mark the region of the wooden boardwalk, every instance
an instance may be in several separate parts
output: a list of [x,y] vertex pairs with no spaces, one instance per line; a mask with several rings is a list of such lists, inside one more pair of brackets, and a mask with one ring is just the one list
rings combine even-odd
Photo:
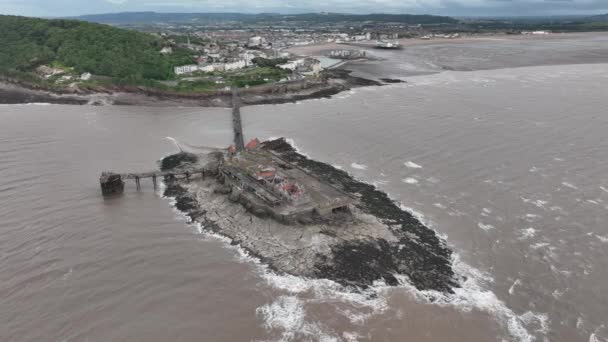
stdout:
[[200,174],[204,180],[206,174],[209,174],[211,170],[203,168],[197,168],[195,169],[189,169],[177,171],[157,171],[138,173],[128,173],[120,175],[122,180],[135,180],[136,185],[138,190],[140,189],[140,180],[144,178],[152,178],[153,183],[155,189],[157,185],[157,178],[170,176],[171,177],[184,176],[189,182],[190,176],[191,176]]
[[164,177],[184,177],[188,182],[191,176],[199,175],[204,179],[208,175],[214,174],[214,171],[208,168],[193,168],[189,169],[172,171],[156,171],[136,173],[129,173],[117,174],[109,172],[104,172],[100,178],[100,181],[102,192],[105,195],[120,193],[124,192],[124,184],[126,180],[134,180],[138,190],[141,188],[140,180],[147,178],[152,179],[155,190],[157,186],[157,179]]
[[200,174],[207,173],[211,170],[203,168],[197,168],[195,169],[191,169],[176,171],[167,171],[165,172],[161,171],[157,171],[137,173],[126,173],[120,174],[122,179],[125,180],[131,179],[154,178],[169,176],[180,176],[182,175],[187,177],[190,175]]

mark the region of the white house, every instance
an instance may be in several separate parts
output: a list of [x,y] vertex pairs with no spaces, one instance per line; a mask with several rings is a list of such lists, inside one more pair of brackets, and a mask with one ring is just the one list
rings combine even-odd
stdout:
[[277,65],[277,67],[286,70],[292,70],[292,71],[296,70],[298,66],[304,65],[305,60],[303,59],[296,59],[298,60],[291,61],[287,63],[283,64]]
[[179,75],[192,73],[198,71],[207,72],[224,71],[228,71],[240,69],[247,67],[247,61],[243,59],[228,63],[218,63],[202,65],[187,65],[176,67],[174,69],[175,74]]
[[263,45],[266,45],[267,42],[265,38],[264,37],[256,36],[254,37],[249,38],[248,43],[247,45],[251,47],[259,47]]
[[183,74],[192,73],[199,70],[199,66],[197,65],[185,65],[183,66],[179,66],[174,68],[174,70],[175,74],[179,75]]
[[247,66],[247,62],[244,60],[239,60],[231,63],[227,63],[223,64],[224,70],[226,71],[240,69],[244,68]]

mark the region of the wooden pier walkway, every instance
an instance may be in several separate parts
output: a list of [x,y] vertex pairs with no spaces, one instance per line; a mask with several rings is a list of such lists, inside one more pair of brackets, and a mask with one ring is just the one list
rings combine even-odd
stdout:
[[190,169],[171,171],[156,171],[137,173],[126,173],[120,174],[109,172],[102,173],[100,180],[101,189],[103,194],[106,195],[120,193],[124,191],[124,180],[134,180],[138,190],[142,187],[140,183],[141,179],[151,178],[155,189],[157,186],[157,179],[164,177],[175,177],[182,176],[189,180],[191,176],[200,175],[204,179],[208,175],[213,174],[213,170],[206,168],[194,168]]
[[[162,172],[164,171],[156,171],[136,173],[125,173],[103,172],[100,177],[100,182],[102,193],[107,195],[123,193],[124,189],[125,180],[134,180],[138,190],[141,188],[140,180],[146,178],[151,178],[155,189],[157,186],[157,178],[171,176],[171,177],[184,176],[189,182],[190,176],[200,174],[204,180],[206,174],[210,174],[217,173],[217,169],[213,170],[202,168],[192,168],[183,170]],[[239,93],[237,88],[232,88],[232,119],[234,135],[234,151],[230,152],[240,152],[245,150],[240,109],[241,105]],[[217,150],[215,147],[210,149]]]
[[144,178],[152,178],[153,183],[155,188],[157,184],[157,178],[169,176],[173,177],[182,176],[189,180],[190,176],[200,174],[204,180],[206,172],[209,175],[210,170],[203,168],[199,168],[197,169],[191,169],[176,171],[169,171],[165,172],[161,171],[156,171],[140,173],[132,173],[120,174],[122,180],[135,180],[138,190],[140,187],[140,180]]

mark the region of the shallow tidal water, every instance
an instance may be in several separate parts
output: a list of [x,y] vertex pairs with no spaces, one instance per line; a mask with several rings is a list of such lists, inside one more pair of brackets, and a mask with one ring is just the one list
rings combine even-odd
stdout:
[[185,150],[202,146],[227,146],[231,139],[229,109],[214,109],[22,105],[0,106],[0,340],[5,341],[415,341],[608,341],[608,125],[607,106],[608,64],[582,64],[463,72],[448,71],[432,75],[408,77],[406,84],[356,89],[335,97],[292,104],[249,107],[242,109],[246,137],[289,137],[303,154],[342,168],[362,180],[376,185],[442,235],[455,253],[454,269],[467,279],[453,296],[417,291],[404,280],[402,286],[392,288],[379,284],[365,293],[353,293],[327,281],[302,279],[274,274],[221,238],[205,234],[190,224],[146,181],[139,193],[131,183],[122,197],[107,199],[101,197],[97,179],[101,170],[132,171],[155,168],[157,160],[178,150],[167,137],[174,137]]

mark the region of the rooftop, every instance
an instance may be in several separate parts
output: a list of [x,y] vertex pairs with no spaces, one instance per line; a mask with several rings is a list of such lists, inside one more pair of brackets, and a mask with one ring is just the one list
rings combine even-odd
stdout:
[[325,182],[321,181],[296,165],[289,163],[271,152],[258,149],[242,152],[225,161],[223,169],[231,174],[233,181],[239,182],[245,191],[254,194],[257,200],[264,202],[272,210],[281,215],[291,215],[311,211],[315,209],[320,213],[324,213],[353,204],[356,200],[346,193]]

